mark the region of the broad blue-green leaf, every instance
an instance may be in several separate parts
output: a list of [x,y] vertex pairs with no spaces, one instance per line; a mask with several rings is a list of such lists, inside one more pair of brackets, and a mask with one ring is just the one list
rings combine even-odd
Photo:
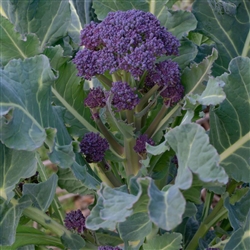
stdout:
[[118,229],[120,236],[125,242],[132,241],[144,240],[145,237],[151,232],[152,226],[152,222],[150,221],[147,213],[135,213],[128,217],[125,222],[122,222],[118,224]]
[[10,149],[5,146],[0,142],[0,153],[1,151],[0,158],[0,197],[5,199],[9,201],[14,196],[14,192],[12,191],[15,187],[15,185],[19,182],[21,178],[26,178],[30,177],[35,174],[37,166],[37,162],[35,158],[35,153],[26,151]]
[[12,245],[14,243],[15,239],[15,234],[18,223],[23,210],[27,207],[31,205],[31,202],[28,197],[24,196],[18,201],[14,200],[12,202],[8,202],[2,199],[0,199],[0,236],[1,234],[0,241],[0,246]]
[[43,48],[47,45],[51,45],[66,35],[69,24],[70,24],[71,18],[70,6],[68,1],[61,0],[45,1],[41,0],[27,1],[21,1],[3,1],[2,4],[3,9],[11,22],[13,23],[17,31],[22,34],[31,33],[35,33],[38,37],[41,43],[41,47]]
[[99,180],[95,178],[94,174],[88,170],[86,165],[83,165],[81,162],[81,166],[78,162],[74,162],[71,168],[72,171],[76,178],[82,182],[84,186],[85,186],[89,189],[94,189],[94,190],[98,189],[100,185],[100,181]]
[[243,226],[235,231],[230,238],[226,245],[223,249],[226,250],[239,250],[237,249],[243,250],[247,250],[249,249],[250,241],[250,231],[249,227],[250,223],[250,210],[248,210],[248,214],[246,215],[245,220]]
[[112,220],[105,220],[100,217],[100,213],[103,208],[104,208],[103,203],[103,198],[99,196],[97,202],[97,203],[93,209],[92,208],[90,215],[87,217],[86,222],[86,227],[91,230],[97,230],[101,228],[107,229],[112,231],[116,229],[116,222]]
[[51,70],[48,58],[43,55],[39,55],[32,58],[25,59],[24,61],[18,60],[13,60],[7,64],[2,74],[0,101],[0,114],[4,116],[5,122],[1,123],[2,126],[0,136],[3,143],[9,147],[21,150],[27,150],[31,151],[41,146],[46,138],[45,128],[56,128],[57,133],[53,150],[50,156],[52,161],[65,168],[70,167],[74,161],[75,156],[73,150],[72,140],[67,131],[63,122],[61,109],[51,105],[51,86],[56,77]]
[[201,63],[197,64],[192,64],[190,68],[185,68],[181,77],[181,82],[183,85],[185,89],[185,93],[188,94],[201,94],[204,89],[205,89],[205,84],[204,86],[203,82],[208,80],[208,76],[211,74],[211,70],[213,63],[217,58],[218,54],[217,50],[213,49],[212,54],[204,59]]
[[235,57],[240,56],[250,56],[250,21],[250,3],[248,0],[236,1],[231,1],[208,0],[204,1],[195,1],[192,10],[195,16],[198,21],[197,31],[205,35],[215,41],[219,54],[218,60],[217,60],[212,72],[216,75],[219,75],[227,70],[229,62]]
[[11,24],[9,20],[8,20],[4,17],[0,15],[0,41],[1,45],[0,50],[0,64],[1,66],[5,65],[12,59],[17,58],[15,59],[20,58],[24,59],[35,55],[40,53],[41,52],[39,40],[35,34],[30,34],[26,35],[25,39],[22,39],[20,34],[16,32],[15,32],[13,24]]
[[46,212],[54,198],[56,190],[58,178],[56,174],[53,174],[47,181],[39,183],[40,184],[25,184],[23,187],[23,194],[29,196],[34,206],[38,208],[44,212]]
[[220,163],[225,169],[229,176],[238,181],[249,182],[249,176],[250,164],[249,160],[250,140],[249,122],[250,116],[250,64],[250,58],[237,57],[230,62],[229,69],[230,73],[222,75],[220,79],[226,83],[224,90],[226,97],[225,101],[216,109],[212,109],[210,112],[210,134],[211,142],[214,146],[220,155]]
[[77,13],[81,23],[81,26],[84,27],[84,25],[90,23],[91,20],[92,22],[91,12],[92,2],[95,2],[92,0],[87,0],[83,1],[79,0],[72,0],[74,7]]
[[204,129],[200,125],[193,123],[189,124],[184,124],[176,127],[167,133],[165,137],[167,141],[171,147],[176,153],[178,160],[178,171],[177,176],[175,181],[175,185],[182,189],[187,189],[191,187],[192,181],[192,172],[198,175],[201,180],[205,182],[218,182],[222,184],[226,184],[228,180],[228,177],[223,168],[219,164],[219,156],[214,147],[209,144],[209,138]]
[[105,245],[116,246],[123,243],[123,241],[119,236],[119,235],[113,232],[112,233],[111,235],[109,230],[108,233],[101,233],[95,232],[96,238],[97,236],[98,241],[101,245]]
[[230,204],[230,200],[229,197],[226,198],[224,202],[224,204],[228,211],[228,215],[230,222],[230,223],[234,230],[236,230],[243,227],[246,222],[246,218],[250,210],[250,191],[248,191],[246,195],[245,195],[237,202],[233,205]]
[[146,250],[153,250],[151,249],[158,250],[174,250],[181,249],[182,245],[181,246],[182,240],[182,235],[178,233],[166,233],[162,235],[157,235],[152,239],[143,244],[143,249]]
[[[110,12],[112,12],[120,10],[124,11],[132,9],[138,9],[146,11],[149,11],[149,3],[144,0],[122,0],[118,1],[114,0],[97,0],[93,1],[93,8],[95,9],[95,13],[96,13],[99,20],[103,20],[107,15]],[[160,3],[164,1],[160,0]]]
[[197,21],[193,14],[190,12],[181,10],[177,11],[167,10],[163,20],[163,16],[161,24],[166,27],[168,31],[172,33],[173,35],[179,39],[188,34],[188,32],[195,29],[197,24]]
[[71,169],[63,169],[59,168],[57,173],[58,177],[58,186],[61,188],[66,190],[70,193],[82,195],[88,194],[92,194],[93,192],[86,187],[82,182],[75,177]]
[[185,97],[185,104],[184,108],[188,110],[184,117],[182,123],[190,123],[192,120],[194,113],[193,109],[194,110],[198,104],[206,106],[213,105],[215,106],[223,102],[226,97],[222,87],[226,84],[219,78],[215,78],[209,77],[205,90],[203,91],[201,95],[197,94],[190,94]]
[[[73,1],[69,1],[70,5],[71,15],[71,20],[70,24],[68,28],[68,35],[72,38],[73,42],[77,44],[78,46],[80,43],[80,31],[82,30],[82,26],[80,21],[82,16],[85,13],[83,12],[78,14],[78,13],[75,7],[72,2]],[[86,1],[82,2],[84,1],[80,1],[82,4],[87,5],[88,5],[88,1],[84,0]],[[87,13],[89,10],[86,9]],[[77,2],[75,0],[73,2]],[[89,1],[92,2],[91,0]]]
[[159,227],[168,231],[172,229],[181,223],[183,214],[185,210],[186,201],[179,190],[176,186],[172,186],[166,191],[160,191],[151,180],[148,191],[150,199],[149,204],[148,210],[149,208],[149,216],[152,222],[153,222]]

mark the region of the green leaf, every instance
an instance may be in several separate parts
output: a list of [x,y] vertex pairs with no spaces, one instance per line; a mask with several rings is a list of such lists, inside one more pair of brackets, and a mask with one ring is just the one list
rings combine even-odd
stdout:
[[25,184],[23,187],[23,194],[29,196],[32,201],[34,206],[45,212],[46,212],[54,198],[55,192],[56,192],[57,182],[58,178],[56,174],[53,174],[47,181],[37,184]]
[[83,1],[79,0],[72,0],[74,7],[77,13],[81,23],[81,26],[84,27],[84,25],[90,23],[92,21],[91,14],[91,9],[93,0],[87,0]]
[[56,128],[57,132],[53,151],[50,155],[51,161],[56,163],[62,167],[66,168],[71,166],[74,161],[75,156],[73,150],[72,140],[68,133],[62,120],[62,112],[60,107],[51,106],[51,86],[56,77],[51,70],[48,58],[43,55],[39,55],[32,58],[25,59],[24,61],[18,60],[14,60],[8,63],[2,72],[2,80],[0,83],[1,92],[0,99],[0,113],[2,116],[1,130],[0,137],[4,144],[8,147],[20,150],[27,150],[31,151],[41,146],[46,139],[45,128]]
[[118,224],[118,230],[121,238],[125,241],[133,241],[144,240],[145,237],[151,232],[152,228],[152,222],[150,221],[147,213],[135,213],[128,217],[125,222],[122,222]]
[[191,186],[193,177],[192,172],[198,175],[201,180],[205,182],[218,182],[222,184],[226,184],[228,180],[228,177],[223,168],[219,166],[219,156],[213,146],[209,144],[209,139],[204,129],[200,125],[193,123],[189,124],[183,124],[177,127],[176,127],[166,134],[165,138],[171,147],[176,153],[178,160],[178,171],[177,176],[175,181],[175,185],[182,189],[187,189]]
[[143,244],[143,249],[146,250],[153,250],[151,249],[158,250],[172,250],[181,249],[182,237],[182,235],[178,233],[166,233],[162,235],[157,235],[152,239]]
[[[96,0],[94,1],[93,2],[93,7],[95,10],[96,15],[97,13],[97,17],[99,20],[103,20],[106,17],[109,12],[112,12],[120,10],[124,11],[132,9],[138,9],[146,11],[149,11],[149,3],[144,0],[118,0],[120,1],[112,0]],[[162,2],[162,0],[159,1]]]
[[218,61],[217,59],[216,63],[213,68],[213,72],[215,75],[219,75],[227,70],[229,62],[235,57],[240,56],[250,56],[250,33],[249,29],[250,11],[250,4],[248,0],[244,0],[236,2],[232,1],[207,0],[205,1],[196,1],[193,5],[192,11],[198,21],[197,31],[205,35],[215,41],[219,54]]
[[217,59],[218,54],[217,50],[213,49],[212,54],[204,59],[201,63],[197,64],[192,64],[190,68],[185,68],[181,77],[181,81],[185,89],[185,93],[188,94],[201,94],[201,93],[205,88],[205,84],[204,86],[203,82],[208,80],[208,76],[210,75],[212,66],[214,61]]
[[71,168],[72,171],[76,178],[82,182],[84,186],[85,186],[89,189],[93,189],[96,190],[98,189],[100,185],[100,181],[96,179],[92,172],[89,173],[88,169],[87,169],[86,165],[81,165],[77,162],[74,162]]
[[26,35],[25,39],[22,39],[20,34],[14,31],[14,26],[7,19],[0,15],[0,35],[1,33],[0,40],[1,45],[0,50],[0,65],[5,65],[12,59],[17,58],[15,59],[20,58],[24,59],[35,55],[40,53],[41,52],[39,40],[35,34],[30,34]]
[[163,229],[168,231],[172,229],[181,223],[183,214],[185,210],[186,203],[184,198],[179,190],[176,186],[172,186],[166,191],[160,191],[151,180],[148,191],[150,199],[149,204],[148,210],[149,208],[149,216],[152,222],[153,222],[159,227]]
[[250,100],[250,58],[237,57],[230,62],[229,69],[230,73],[222,75],[220,79],[226,83],[224,90],[226,97],[225,101],[217,108],[210,111],[210,134],[211,142],[217,150],[220,155],[220,163],[225,169],[228,175],[238,181],[249,182],[249,175],[250,165],[249,161],[250,139],[249,124],[250,104],[249,100]]
[[123,243],[123,242],[119,236],[118,238],[118,234],[112,233],[114,234],[100,233],[96,232],[95,234],[98,240],[98,241],[101,245],[105,245],[116,246],[122,243]]
[[231,226],[236,230],[243,227],[246,222],[246,218],[249,212],[250,204],[250,191],[248,191],[246,195],[245,195],[237,202],[233,205],[230,204],[230,200],[229,197],[226,198],[224,202],[224,204],[228,211],[228,215],[230,222]]
[[0,142],[0,153],[1,151],[0,158],[0,198],[3,198],[9,201],[10,199],[14,197],[14,192],[12,191],[15,187],[15,185],[19,182],[21,178],[26,178],[30,177],[35,174],[36,170],[37,164],[35,157],[35,153],[26,151],[18,150],[11,149],[6,147]]
[[[85,15],[84,11],[81,13],[79,13],[75,7],[76,6],[74,3],[79,1],[73,0],[73,4],[72,1],[69,1],[70,5],[71,15],[71,20],[70,24],[68,28],[68,35],[72,38],[73,42],[77,44],[78,46],[80,43],[80,30],[81,32],[83,25],[84,27],[84,23],[82,23],[82,26],[80,21],[83,14],[84,13]],[[89,1],[83,1],[85,2],[80,1],[80,4],[83,4],[84,6],[89,4],[90,1],[91,4],[91,0],[88,2]],[[86,11],[88,11],[87,8]],[[90,7],[89,8],[90,10]]]
[[32,244],[37,245],[45,245],[55,246],[60,248],[64,248],[61,242],[58,238],[48,235],[37,229],[31,227],[23,226],[18,226],[17,228],[15,241],[13,245],[9,247],[5,246],[4,250],[14,250],[18,249],[27,250],[35,250],[34,245],[32,249]]
[[181,39],[184,36],[188,34],[188,32],[195,29],[197,24],[197,21],[193,14],[190,12],[181,10],[177,11],[168,10],[164,16],[164,22],[161,22],[162,25],[166,27],[168,31],[172,33],[177,39]]
[[36,0],[34,1],[4,1],[2,4],[3,9],[8,16],[8,18],[14,25],[16,30],[22,34],[31,33],[35,33],[38,37],[41,43],[41,47],[43,48],[47,45],[51,45],[66,35],[71,19],[71,15],[69,2],[61,0],[47,1]]
[[12,245],[14,243],[15,239],[15,234],[17,226],[23,210],[27,207],[31,205],[31,202],[27,196],[23,196],[18,202],[16,201],[12,203],[10,201],[10,203],[0,198],[0,236],[1,234],[0,241],[0,246]]
[[75,177],[71,169],[63,169],[59,168],[57,173],[58,177],[58,186],[61,188],[66,190],[70,193],[82,195],[91,194],[94,192],[90,190],[82,183],[82,182]]
[[244,250],[248,250],[250,243],[249,224],[250,226],[250,210],[248,210],[248,214],[247,215],[244,223],[242,227],[235,231],[230,238],[226,245],[223,249],[226,250],[237,250],[239,249]]

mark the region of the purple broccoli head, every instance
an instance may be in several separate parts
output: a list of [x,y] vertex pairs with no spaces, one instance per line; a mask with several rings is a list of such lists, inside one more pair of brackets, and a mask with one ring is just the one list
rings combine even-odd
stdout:
[[183,98],[184,92],[184,88],[181,84],[178,84],[174,85],[170,85],[166,87],[167,88],[163,90],[160,95],[164,98],[164,102],[166,106],[167,105],[172,106],[178,102]]
[[78,210],[67,213],[65,219],[64,218],[65,227],[69,230],[75,231],[79,233],[80,235],[86,229],[85,224],[85,218],[82,213],[80,209],[78,209]]
[[113,83],[112,84],[111,93],[113,94],[112,105],[118,110],[116,111],[126,110],[130,110],[134,109],[137,104],[139,103],[139,99],[137,94],[134,93],[135,88],[131,88],[128,83],[124,82],[115,82]]
[[155,145],[154,141],[150,138],[149,139],[147,134],[143,134],[145,135],[140,135],[136,140],[136,145],[134,147],[135,152],[136,152],[142,155],[142,154],[146,153],[146,143],[147,143],[153,146]]
[[91,89],[87,97],[84,102],[85,106],[87,106],[92,109],[95,108],[101,108],[105,106],[106,104],[106,99],[103,89],[99,87]]
[[121,248],[117,246],[116,247],[108,246],[100,246],[99,245],[98,250],[121,250]]
[[137,79],[142,75],[144,71],[153,68],[156,58],[163,55],[177,55],[178,53],[179,41],[170,33],[165,28],[161,26],[159,21],[153,14],[139,10],[130,10],[124,11],[110,12],[104,20],[99,25],[92,22],[84,27],[81,33],[81,45],[85,46],[84,50],[79,51],[73,61],[76,65],[78,70],[78,75],[88,79],[95,75],[102,74],[107,70],[112,73],[119,69],[129,72]]
[[92,132],[85,134],[85,135],[80,144],[80,148],[82,153],[85,155],[87,162],[91,163],[96,162],[94,163],[99,162],[103,160],[106,150],[108,150],[109,146],[109,145],[106,139],[101,137],[100,135],[93,132]]

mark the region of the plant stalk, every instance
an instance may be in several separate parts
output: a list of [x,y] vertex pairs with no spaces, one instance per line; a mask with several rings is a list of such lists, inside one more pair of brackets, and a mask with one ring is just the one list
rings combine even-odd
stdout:
[[132,138],[126,138],[124,139],[124,143],[125,153],[126,159],[124,163],[125,165],[125,169],[127,176],[127,177],[134,176],[137,174],[140,168],[139,157],[133,148],[135,145],[135,139],[131,137]]
[[146,135],[147,133],[148,137],[151,137],[155,132],[155,131],[157,128],[160,122],[165,115],[169,107],[164,104],[163,105],[160,111],[159,112],[156,116],[154,120],[147,129],[145,133]]
[[103,75],[98,75],[97,78],[103,85],[108,91],[112,86],[112,81],[108,79],[108,78]]
[[[52,208],[53,208],[54,212],[59,220],[62,225],[65,217],[65,214],[61,206],[57,196],[55,195],[53,200],[51,204]],[[48,180],[47,174],[46,174],[44,165],[43,164],[38,153],[36,153],[36,158],[38,162],[37,167],[38,165],[38,171],[42,181],[44,182],[44,181]]]
[[93,116],[94,120],[96,123],[98,127],[106,139],[107,139],[113,150],[117,155],[118,157],[122,159],[122,157],[124,154],[124,148],[120,145],[102,122],[99,116]]
[[[221,198],[220,200],[212,211],[204,220],[201,224],[197,231],[185,250],[193,250],[197,249],[199,243],[199,239],[203,238],[210,228],[216,224],[218,222],[227,214],[227,210],[224,206],[224,200]],[[228,194],[231,195],[234,191],[238,184],[236,181],[232,180],[227,189]]]

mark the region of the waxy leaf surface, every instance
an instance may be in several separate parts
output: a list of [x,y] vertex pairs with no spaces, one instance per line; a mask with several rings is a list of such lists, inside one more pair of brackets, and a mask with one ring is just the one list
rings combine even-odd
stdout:
[[223,74],[220,79],[225,82],[224,92],[226,93],[226,98],[222,104],[217,108],[210,111],[210,138],[212,143],[220,155],[221,164],[225,169],[229,176],[238,181],[249,182],[249,176],[250,164],[249,160],[250,144],[250,131],[249,127],[250,113],[250,58],[237,57],[230,62],[229,69],[229,74]]
[[222,184],[226,184],[228,180],[228,177],[223,168],[219,164],[219,156],[213,146],[209,144],[209,138],[205,132],[205,131],[200,125],[193,123],[188,124],[183,124],[177,127],[176,127],[166,134],[165,138],[171,147],[176,153],[178,160],[178,171],[177,176],[175,181],[175,185],[184,190],[190,188],[192,183],[192,172],[198,175],[201,180],[205,182],[218,182]]

